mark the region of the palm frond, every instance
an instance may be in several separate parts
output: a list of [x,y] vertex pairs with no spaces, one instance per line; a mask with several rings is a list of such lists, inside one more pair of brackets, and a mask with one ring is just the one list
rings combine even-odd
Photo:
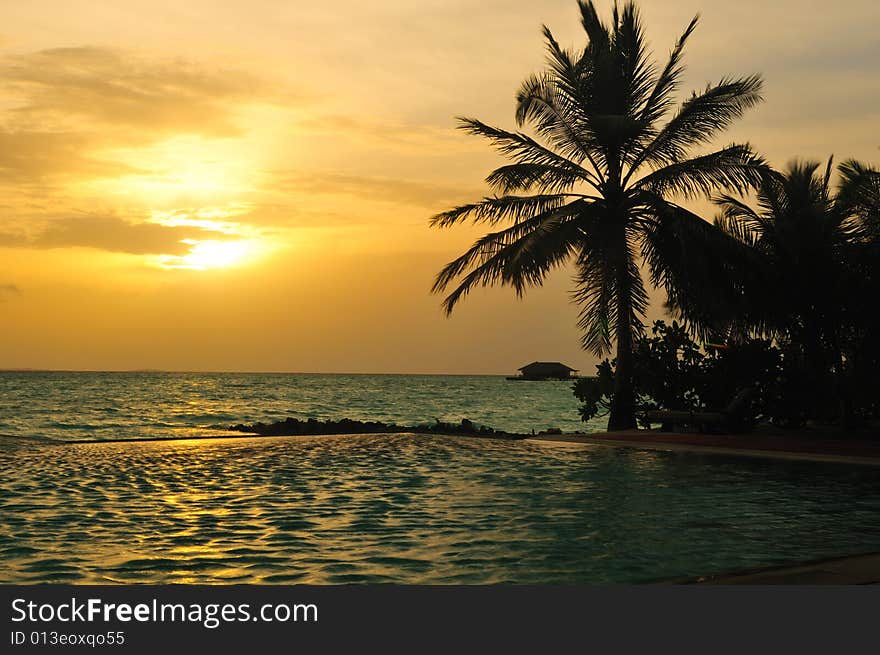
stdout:
[[760,231],[751,227],[745,220],[739,220],[733,215],[729,213],[721,213],[715,217],[713,223],[719,230],[751,248],[758,248],[761,235]]
[[486,177],[485,181],[493,188],[505,194],[518,191],[529,191],[536,186],[544,193],[569,191],[578,184],[589,183],[582,171],[578,171],[553,165],[534,163],[520,163],[500,167],[496,169]]
[[656,197],[654,202],[655,222],[645,233],[642,252],[654,285],[667,290],[667,308],[704,338],[738,324],[743,330],[754,329],[760,332],[765,329],[761,311],[754,311],[756,295],[769,281],[759,255],[747,241],[725,232],[684,208]]
[[431,292],[438,293],[449,287],[457,278],[461,277],[456,287],[442,302],[447,314],[451,313],[456,304],[475,287],[492,285],[513,286],[519,296],[529,286],[540,285],[549,271],[560,265],[571,256],[581,237],[580,219],[589,211],[589,205],[580,199],[565,206],[534,216],[506,229],[483,236],[465,253],[445,266],[438,275]]
[[722,194],[711,199],[721,210],[721,214],[716,220],[716,225],[730,226],[733,231],[723,230],[730,234],[734,234],[734,225],[741,225],[744,231],[750,233],[763,231],[766,227],[766,219],[740,199],[728,194]]
[[570,198],[565,194],[542,194],[527,196],[518,196],[486,197],[480,202],[462,205],[451,210],[433,216],[430,220],[430,225],[438,227],[448,227],[471,218],[476,223],[484,222],[493,225],[505,220],[511,220],[518,222],[524,218],[544,213],[564,205]]
[[[577,270],[574,280],[576,289],[572,296],[574,302],[580,306],[578,326],[582,333],[582,346],[599,357],[610,352],[612,343],[621,324],[635,336],[641,331],[649,300],[631,245],[627,244],[626,250],[621,253],[619,247],[612,250],[606,247],[597,247],[596,239],[586,239],[578,257]],[[627,307],[628,316],[620,316],[620,307]]]
[[459,121],[459,128],[469,133],[487,138],[499,152],[511,158],[517,163],[527,163],[551,165],[582,175],[586,180],[590,175],[580,166],[566,157],[542,145],[527,135],[520,132],[511,132],[490,126],[475,119],[461,117]]
[[591,163],[596,174],[601,174],[596,165],[592,153],[596,146],[590,133],[588,120],[578,114],[577,104],[570,96],[572,91],[565,92],[559,89],[564,86],[574,86],[574,82],[565,83],[558,75],[545,73],[541,75],[532,75],[523,82],[516,96],[517,106],[515,119],[520,127],[527,123],[533,124],[537,132],[549,140],[563,155],[577,163],[586,159]]
[[589,46],[602,49],[606,48],[610,39],[609,30],[599,16],[594,4],[591,0],[579,0],[578,3],[581,16],[581,23],[589,39]]
[[759,184],[767,165],[763,158],[755,155],[748,144],[732,144],[720,150],[688,160],[676,162],[654,171],[634,183],[635,188],[650,190],[660,195],[671,194],[691,198],[703,195],[707,196],[719,189],[743,192]]
[[788,212],[788,203],[785,185],[785,175],[775,170],[769,169],[762,172],[760,182],[756,189],[757,193],[757,199],[761,214],[765,217],[781,216]]
[[613,37],[613,51],[617,61],[616,65],[624,82],[625,94],[624,106],[628,115],[638,118],[651,93],[656,77],[656,70],[649,60],[639,13],[634,3],[627,2],[617,17]]
[[696,15],[677,41],[670,54],[666,64],[656,81],[653,89],[642,110],[641,119],[647,124],[652,125],[666,114],[673,102],[673,96],[678,87],[684,68],[681,62],[686,42],[697,26],[700,15]]
[[652,142],[646,146],[634,161],[630,175],[644,163],[654,166],[662,166],[677,162],[684,158],[688,150],[696,146],[709,143],[735,120],[742,116],[746,110],[758,104],[762,99],[761,93],[763,82],[759,75],[738,79],[726,79],[685,101],[679,111],[659,132]]
[[826,166],[825,173],[823,177],[822,186],[822,193],[823,197],[827,200],[830,194],[830,181],[833,169],[833,162],[834,158],[832,154],[828,160]]
[[856,216],[867,238],[880,239],[880,171],[872,167],[853,159],[849,159],[841,163],[838,169],[840,177],[835,202],[838,211]]

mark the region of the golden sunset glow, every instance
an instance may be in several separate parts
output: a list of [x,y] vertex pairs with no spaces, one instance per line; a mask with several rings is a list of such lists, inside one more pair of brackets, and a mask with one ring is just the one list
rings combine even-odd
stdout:
[[208,202],[220,200],[254,190],[253,171],[253,153],[242,152],[242,144],[237,142],[230,143],[226,140],[175,138],[152,147],[118,153],[121,160],[129,162],[133,169],[146,167],[147,171],[125,176],[116,180],[117,192],[135,196],[150,204],[166,205],[182,198],[197,198]]
[[[514,130],[514,93],[524,77],[544,66],[541,24],[550,25],[564,46],[583,40],[575,1],[447,2],[308,3],[261,0],[222,3],[195,0],[178,7],[140,0],[7,3],[0,32],[0,253],[0,367],[121,368],[508,373],[525,360],[559,360],[589,371],[595,359],[578,347],[577,309],[569,304],[570,276],[562,270],[544,288],[518,301],[509,290],[478,291],[447,321],[429,290],[438,268],[469,246],[485,226],[446,231],[428,229],[430,215],[490,194],[482,179],[500,160],[484,144],[455,130],[454,115],[469,115]],[[723,137],[727,141],[747,140],[777,166],[793,157],[878,159],[877,3],[855,0],[839,12],[801,11],[801,2],[645,1],[641,3],[651,49],[663,56],[696,10],[704,17],[689,44],[682,97],[727,73],[763,73],[767,101]],[[182,333],[162,317],[213,329]],[[64,329],[48,320],[60,307],[64,310]],[[657,300],[651,318],[663,314]]]
[[186,239],[181,241],[190,246],[189,252],[183,256],[159,255],[159,266],[168,269],[180,269],[203,270],[231,267],[241,263],[249,254],[253,254],[254,248],[249,241],[198,241],[190,239]]
[[245,227],[228,219],[247,212],[247,207],[225,206],[227,207],[207,207],[192,211],[185,210],[165,211],[154,211],[151,215],[152,222],[171,227],[187,226],[201,228],[207,230],[229,234],[237,234]]

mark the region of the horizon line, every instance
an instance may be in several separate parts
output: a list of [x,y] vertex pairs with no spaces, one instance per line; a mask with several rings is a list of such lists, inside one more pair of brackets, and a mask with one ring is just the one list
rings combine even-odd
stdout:
[[188,369],[153,369],[149,368],[127,369],[90,369],[36,368],[25,367],[7,368],[0,367],[0,373],[182,373],[205,374],[241,374],[264,375],[383,375],[406,376],[449,376],[492,377],[510,375],[506,373],[439,373],[387,372],[363,372],[327,371],[323,372],[311,371],[286,371],[280,370],[272,371],[250,370],[210,370]]

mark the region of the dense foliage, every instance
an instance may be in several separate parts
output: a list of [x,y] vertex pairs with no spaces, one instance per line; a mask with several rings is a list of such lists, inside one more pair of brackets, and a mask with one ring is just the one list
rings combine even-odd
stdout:
[[740,263],[736,273],[730,277],[745,293],[728,305],[721,319],[729,334],[761,334],[777,341],[804,384],[800,392],[808,408],[807,418],[851,426],[877,415],[879,390],[874,378],[880,366],[879,332],[873,309],[880,294],[880,234],[876,228],[880,219],[880,172],[852,159],[837,167],[837,183],[832,185],[834,169],[831,159],[823,168],[816,162],[793,161],[784,172],[766,171],[756,189],[754,206],[743,199],[724,195],[716,200],[722,212],[715,225],[748,248],[750,260]]
[[[634,359],[634,382],[638,397],[638,413],[643,424],[648,425],[643,414],[652,409],[687,411],[719,410],[725,407],[743,390],[750,389],[747,423],[764,420],[785,426],[799,426],[812,415],[811,394],[807,392],[808,380],[797,357],[788,354],[765,339],[748,339],[734,345],[708,344],[700,348],[683,326],[675,322],[670,325],[658,320],[652,328],[652,336],[643,336],[636,344]],[[596,377],[577,379],[573,388],[575,396],[581,401],[580,412],[583,420],[588,420],[607,411],[613,389],[613,378],[616,361],[607,359],[598,365]]]

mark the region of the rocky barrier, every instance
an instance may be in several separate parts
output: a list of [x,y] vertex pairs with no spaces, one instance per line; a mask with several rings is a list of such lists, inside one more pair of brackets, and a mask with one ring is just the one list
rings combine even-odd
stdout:
[[[393,433],[405,432],[450,435],[459,435],[514,440],[527,438],[535,435],[511,433],[484,426],[478,426],[467,418],[458,423],[437,422],[412,426],[404,426],[378,421],[359,421],[346,418],[336,421],[332,420],[320,421],[313,418],[302,420],[290,417],[284,420],[268,424],[260,422],[252,424],[239,424],[222,428],[228,430],[251,433],[267,436],[352,434]],[[559,434],[558,430],[547,430],[538,434]]]

